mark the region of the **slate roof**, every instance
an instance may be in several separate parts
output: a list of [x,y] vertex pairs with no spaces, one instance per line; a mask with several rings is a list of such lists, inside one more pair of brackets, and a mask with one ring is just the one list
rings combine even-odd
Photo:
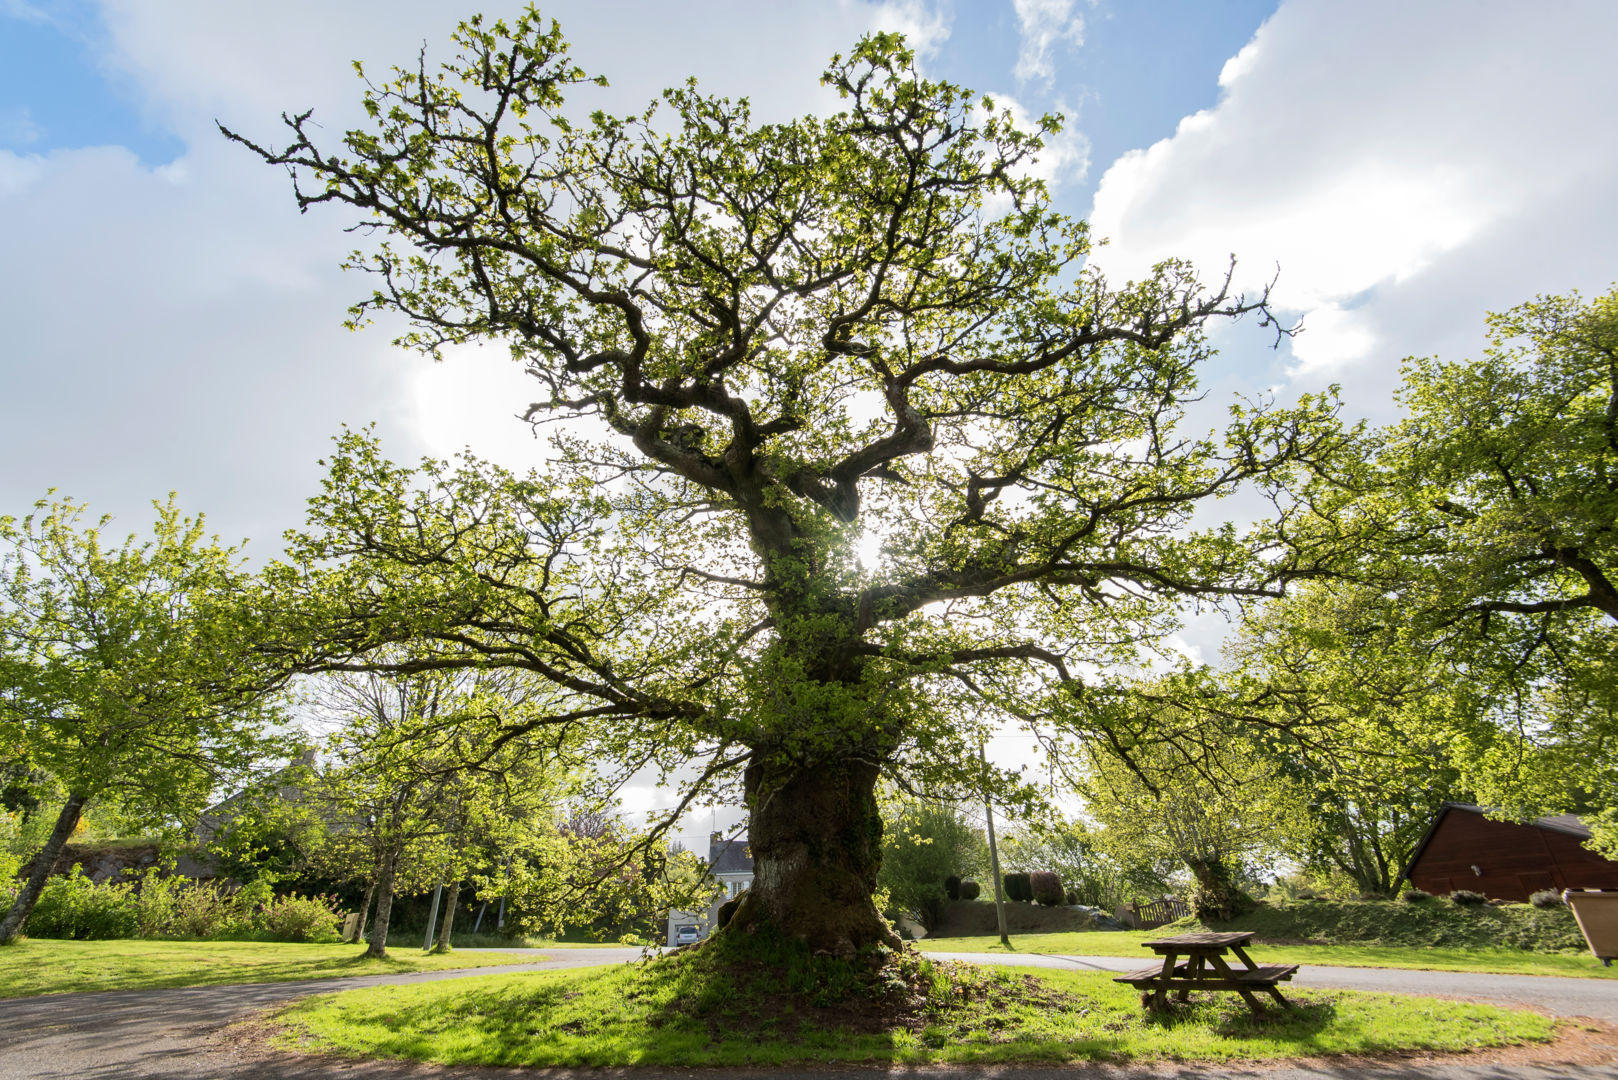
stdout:
[[716,833],[711,835],[708,857],[708,864],[710,872],[716,875],[723,874],[751,874],[754,869],[753,859],[747,840],[725,840]]
[[1592,835],[1592,830],[1575,814],[1559,814],[1546,816],[1534,819],[1531,824],[1550,830],[1564,833],[1582,839],[1589,839]]

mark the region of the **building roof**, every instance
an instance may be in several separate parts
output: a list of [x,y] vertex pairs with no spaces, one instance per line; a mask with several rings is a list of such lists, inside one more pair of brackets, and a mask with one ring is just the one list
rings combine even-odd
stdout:
[[725,840],[718,832],[710,835],[708,865],[710,873],[717,875],[724,874],[751,874],[754,868],[750,845],[744,840]]
[[[1442,805],[1413,851],[1403,870],[1395,882],[1408,879],[1411,871],[1419,860],[1446,814],[1452,810],[1457,810],[1483,815],[1489,811],[1477,805],[1454,802],[1447,802]],[[1592,832],[1576,814],[1545,815],[1527,822],[1507,822],[1513,824],[1525,825],[1565,834],[1582,840],[1591,838]]]
[[1536,818],[1530,823],[1538,827],[1567,834],[1582,839],[1589,839],[1593,835],[1591,829],[1575,814],[1559,814]]

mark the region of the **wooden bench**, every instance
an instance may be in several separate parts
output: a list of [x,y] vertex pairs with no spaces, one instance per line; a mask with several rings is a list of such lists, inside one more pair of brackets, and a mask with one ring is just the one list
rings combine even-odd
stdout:
[[[1163,963],[1116,976],[1114,981],[1130,985],[1142,991],[1142,1004],[1148,1008],[1161,1009],[1167,1007],[1167,995],[1173,991],[1179,1001],[1186,1001],[1192,990],[1227,991],[1238,993],[1255,1013],[1263,1010],[1253,990],[1263,990],[1284,1008],[1292,1005],[1279,993],[1278,982],[1292,979],[1299,965],[1256,965],[1242,948],[1254,937],[1251,932],[1229,934],[1205,933],[1162,939],[1143,944],[1164,956]],[[1232,970],[1223,957],[1227,951],[1232,952],[1245,966]]]

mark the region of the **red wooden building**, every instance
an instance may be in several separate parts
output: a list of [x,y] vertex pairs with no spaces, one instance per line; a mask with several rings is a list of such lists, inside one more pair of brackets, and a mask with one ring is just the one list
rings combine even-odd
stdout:
[[1582,847],[1592,833],[1574,814],[1554,815],[1523,824],[1490,819],[1480,807],[1449,802],[1444,805],[1418,845],[1403,874],[1415,887],[1440,896],[1462,889],[1478,892],[1492,899],[1525,902],[1534,891],[1549,889],[1618,889],[1618,863],[1604,858]]

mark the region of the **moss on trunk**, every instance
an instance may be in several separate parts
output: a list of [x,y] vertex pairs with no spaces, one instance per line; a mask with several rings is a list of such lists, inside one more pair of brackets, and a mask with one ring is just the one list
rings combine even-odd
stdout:
[[881,857],[882,822],[875,798],[876,766],[846,757],[807,765],[756,762],[746,771],[745,786],[751,810],[750,841],[755,876],[726,932],[744,933],[766,925],[815,952],[846,958],[873,944],[897,949],[901,943],[872,901]]

